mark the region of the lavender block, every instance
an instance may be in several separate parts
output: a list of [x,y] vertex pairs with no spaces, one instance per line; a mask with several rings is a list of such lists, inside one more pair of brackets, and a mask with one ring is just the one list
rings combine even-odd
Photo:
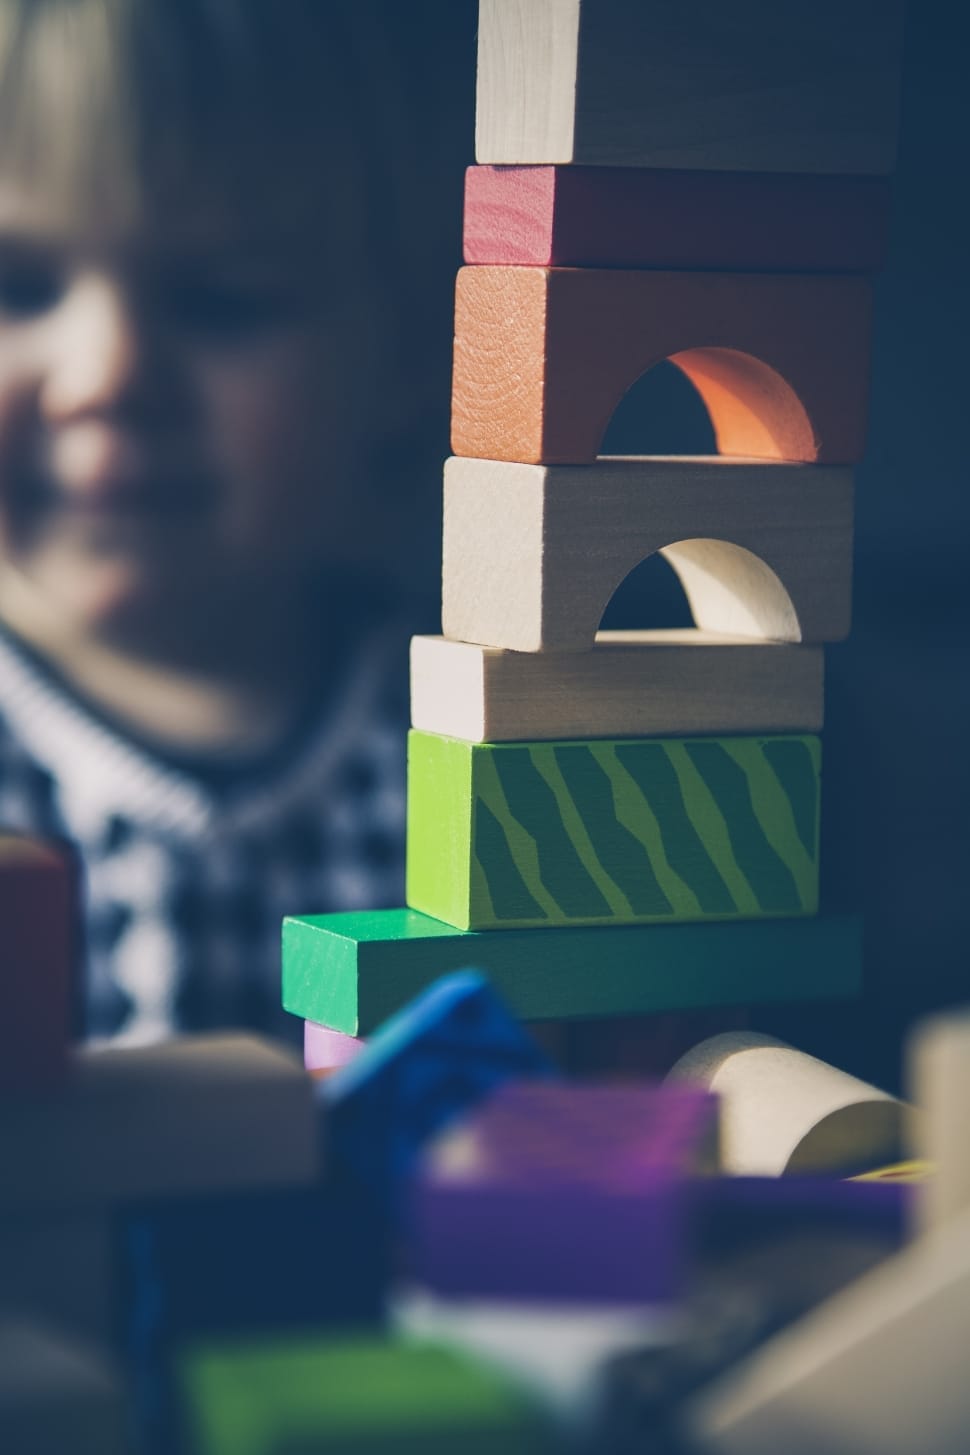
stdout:
[[366,1042],[362,1039],[331,1029],[308,1020],[304,1022],[304,1068],[310,1072],[332,1070],[349,1063],[364,1049]]
[[692,1174],[713,1165],[716,1139],[716,1098],[709,1093],[685,1086],[597,1086],[521,1081],[503,1085],[475,1115],[436,1138],[426,1149],[412,1195],[413,1273],[417,1280],[442,1295],[514,1299],[640,1303],[668,1302],[680,1296],[686,1267],[692,1200]]

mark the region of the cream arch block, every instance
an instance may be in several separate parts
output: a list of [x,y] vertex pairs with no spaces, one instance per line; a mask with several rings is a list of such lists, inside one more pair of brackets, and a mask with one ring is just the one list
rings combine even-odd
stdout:
[[716,1092],[721,1097],[721,1153],[723,1170],[738,1175],[779,1175],[787,1173],[853,1172],[890,1163],[901,1156],[907,1107],[891,1096],[820,1060],[758,1032],[737,1031],[714,1036],[696,1046],[678,1061],[668,1075]]
[[681,579],[697,628],[743,637],[813,643],[838,640],[848,634],[850,618],[852,526],[852,471],[844,467],[771,463],[723,458],[603,458],[590,466],[544,466],[454,457],[445,466],[443,577],[443,632],[452,639],[528,652],[589,650],[607,602],[628,573],[647,556],[661,550]]

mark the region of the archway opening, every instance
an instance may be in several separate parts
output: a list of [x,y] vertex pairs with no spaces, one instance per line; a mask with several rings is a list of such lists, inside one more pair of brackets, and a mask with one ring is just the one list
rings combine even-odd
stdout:
[[717,347],[685,349],[644,372],[624,394],[606,427],[600,454],[727,456],[785,461],[814,460],[819,446],[808,414],[790,384],[770,366],[741,351]]

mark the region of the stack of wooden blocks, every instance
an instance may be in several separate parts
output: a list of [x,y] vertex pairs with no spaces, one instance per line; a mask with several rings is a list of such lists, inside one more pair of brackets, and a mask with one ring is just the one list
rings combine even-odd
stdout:
[[[292,918],[284,925],[284,1004],[311,1026],[360,1037],[439,973],[472,962],[487,972],[522,1019],[567,1020],[852,995],[861,983],[860,926],[856,917],[818,912],[823,645],[849,632],[854,465],[864,450],[872,274],[883,260],[896,123],[901,6],[828,1],[796,15],[760,0],[729,7],[623,0],[481,0],[476,165],[467,172],[464,266],[457,281],[452,457],[445,466],[443,635],[413,641],[406,910]],[[643,372],[670,359],[706,404],[720,453],[704,458],[606,458],[597,453],[615,406]],[[607,602],[633,568],[660,551],[682,582],[695,624],[691,630],[597,631]]]

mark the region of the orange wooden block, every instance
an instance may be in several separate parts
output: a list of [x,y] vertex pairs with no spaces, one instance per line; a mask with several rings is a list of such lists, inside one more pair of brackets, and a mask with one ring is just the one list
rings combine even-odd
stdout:
[[863,453],[867,411],[871,289],[860,277],[477,266],[463,268],[458,274],[451,442],[457,455],[529,463],[590,464],[596,457],[611,416],[628,388],[650,368],[668,358],[691,379],[708,408],[721,454],[797,462],[854,463]]

